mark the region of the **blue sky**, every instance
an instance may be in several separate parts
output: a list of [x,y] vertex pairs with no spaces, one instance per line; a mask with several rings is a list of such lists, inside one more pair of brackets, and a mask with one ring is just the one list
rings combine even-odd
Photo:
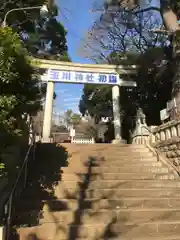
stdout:
[[[92,7],[92,0],[57,0],[57,3],[60,8],[58,20],[64,25],[68,32],[67,38],[67,42],[70,56],[73,62],[87,63],[91,62],[78,56],[77,52],[80,44],[80,40],[82,39],[84,35],[95,20],[95,15],[89,11]],[[78,108],[79,100],[81,96],[83,85],[77,84],[66,84],[60,83],[62,84],[56,84],[55,90],[57,94],[57,98],[55,104],[55,111],[59,112],[63,112],[68,109],[71,108],[73,111],[78,112]]]

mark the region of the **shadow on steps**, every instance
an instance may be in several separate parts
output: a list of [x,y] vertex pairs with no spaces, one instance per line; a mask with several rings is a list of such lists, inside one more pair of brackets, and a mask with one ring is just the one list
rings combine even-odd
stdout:
[[[68,166],[68,153],[66,149],[62,146],[58,147],[54,144],[50,143],[38,143],[36,149],[36,153],[34,161],[31,158],[28,164],[28,171],[26,188],[24,190],[21,195],[14,199],[13,203],[14,207],[12,217],[12,226],[34,226],[38,225],[42,210],[45,202],[56,200],[56,197],[54,191],[55,186],[61,181],[61,176],[63,172],[60,168]],[[13,231],[13,235],[11,239],[16,239],[14,235],[18,235]],[[26,215],[29,211],[30,215]],[[31,235],[30,239],[34,239]]]
[[[60,223],[53,214],[54,211],[69,210],[67,206],[62,206],[61,201],[57,200],[54,194],[54,186],[56,186],[60,180],[62,172],[60,167],[68,166],[67,157],[68,159],[68,154],[65,148],[61,147],[57,148],[51,144],[42,144],[37,147],[36,157],[36,161],[29,164],[28,180],[27,187],[20,201],[17,201],[16,207],[19,203],[19,208],[17,206],[16,217],[18,212],[20,216],[21,216],[20,209],[21,209],[22,213],[29,210],[34,210],[36,206],[35,214],[30,217],[30,215],[26,220],[21,217],[18,223],[18,218],[14,219],[14,224],[23,226],[26,221],[26,226],[34,226],[38,225],[41,213],[44,203],[42,200],[47,199],[47,203],[50,211],[52,215],[53,221],[56,226],[56,240],[60,231],[64,231],[64,233],[67,233],[67,226],[65,226],[63,222]],[[86,162],[87,169],[85,174],[76,173],[81,177],[82,181],[78,183],[80,191],[77,200],[77,209],[74,213],[73,220],[68,227],[68,233],[67,240],[74,240],[80,237],[86,239],[82,236],[81,227],[83,224],[83,215],[88,214],[92,219],[92,226],[93,224],[93,217],[97,217],[102,213],[98,210],[101,210],[100,203],[102,199],[107,199],[113,195],[114,195],[120,183],[114,185],[110,194],[106,195],[104,194],[101,198],[97,199],[99,207],[97,210],[92,213],[87,213],[85,206],[87,202],[86,193],[89,187],[92,177],[104,179],[101,173],[92,174],[92,168],[96,166],[101,165],[105,160],[105,158],[101,156],[97,156],[93,157],[90,156]],[[117,218],[116,213],[109,217],[109,219],[104,228],[97,232],[97,235],[92,239],[108,239],[113,238],[118,236],[114,230],[113,225],[117,223]],[[37,240],[47,240],[45,239],[40,239],[35,235],[30,235],[25,237],[25,239],[22,238],[21,240],[26,240],[30,239]],[[30,201],[30,205],[23,210],[22,208],[24,199],[26,202],[28,198]],[[65,189],[66,199],[75,199],[68,191],[68,189]],[[11,239],[15,240],[20,238],[12,238]],[[88,204],[90,207],[91,203]],[[52,204],[53,199],[54,203]]]
[[[83,224],[83,215],[85,210],[84,206],[86,201],[86,191],[88,190],[91,179],[93,175],[96,179],[98,177],[103,178],[102,174],[100,173],[93,173],[92,171],[93,167],[99,166],[105,161],[105,157],[99,156],[94,157],[90,156],[89,158],[88,156],[88,160],[86,163],[87,168],[88,166],[87,172],[84,176],[83,181],[80,185],[80,190],[77,209],[74,214],[74,221],[70,224],[68,234],[67,240],[75,240],[82,236],[83,239],[87,238],[87,234],[85,237],[80,231],[81,227]],[[102,229],[97,229],[97,233],[93,236],[93,240],[106,239],[114,238],[119,236],[113,231],[113,226],[117,221],[117,215],[113,213],[113,217],[109,215],[109,220],[105,227]],[[93,218],[94,216],[98,217],[99,214],[99,218],[101,213],[98,211],[101,210],[100,202],[104,199],[109,199],[107,198],[111,196],[104,196],[101,198],[97,199],[97,202],[99,202],[99,208],[97,208],[97,210],[92,213],[88,213],[89,217],[92,217],[92,224],[93,222]],[[110,194],[110,195],[115,193],[118,186],[119,185],[115,185],[114,188]],[[89,230],[92,231],[92,229]]]
[[[80,190],[79,194],[78,205],[77,209],[74,214],[74,220],[72,224],[70,226],[69,230],[68,239],[74,240],[77,238],[78,238],[79,233],[78,232],[80,227],[82,223],[81,221],[81,217],[83,212],[83,207],[85,203],[86,194],[86,190],[87,190],[89,185],[92,173],[92,168],[95,160],[93,157],[89,157],[88,161],[87,161],[86,165],[88,168],[87,172],[84,176],[83,182],[81,183],[79,183]],[[73,227],[76,226],[78,227]]]

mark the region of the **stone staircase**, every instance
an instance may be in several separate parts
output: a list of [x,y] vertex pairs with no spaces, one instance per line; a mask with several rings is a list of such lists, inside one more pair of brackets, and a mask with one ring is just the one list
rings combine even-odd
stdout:
[[[180,183],[178,175],[171,168],[160,162],[157,162],[157,157],[152,154],[149,149],[142,145],[111,145],[105,144],[83,145],[67,144],[68,156],[69,165],[58,170],[60,173],[58,182],[53,185],[53,189],[48,188],[45,179],[43,188],[47,190],[41,191],[32,184],[33,176],[28,182],[29,186],[21,198],[15,204],[15,210],[12,221],[19,235],[21,240],[35,239],[38,240],[65,240],[86,239],[90,240],[111,239],[134,240],[171,240],[180,239]],[[52,154],[46,149],[43,156],[48,158],[49,171],[53,170],[51,163]],[[37,169],[35,167],[34,172],[34,176]],[[61,159],[56,159],[56,161],[61,161]],[[35,177],[34,181],[38,182]]]

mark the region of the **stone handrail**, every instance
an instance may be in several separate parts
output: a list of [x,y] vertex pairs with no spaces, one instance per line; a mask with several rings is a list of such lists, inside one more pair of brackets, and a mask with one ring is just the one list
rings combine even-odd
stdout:
[[180,121],[173,120],[156,127],[155,127],[150,131],[152,131],[151,138],[151,143],[156,143],[162,141],[166,141],[171,139],[175,137],[180,137]]
[[163,141],[167,141],[173,138],[178,137],[180,138],[180,121],[173,120],[158,126],[151,126],[149,127],[145,125],[138,126],[140,130],[133,136],[133,143],[138,144],[144,144],[148,143],[149,144],[153,144],[158,143]]
[[147,144],[151,142],[152,134],[151,129],[144,124],[139,124],[134,133],[132,139],[132,143],[135,144]]
[[180,121],[174,120],[173,120],[158,126],[149,128],[151,132],[149,144],[159,153],[157,154],[162,154],[173,167],[174,165],[174,167],[180,176],[180,168],[179,170],[180,162]]
[[132,143],[135,144],[144,144],[153,148],[158,158],[162,157],[167,164],[167,161],[169,165],[174,168],[176,172],[180,177],[180,120],[173,120],[158,126],[153,126],[149,127],[145,125],[140,124],[135,132],[133,136]]

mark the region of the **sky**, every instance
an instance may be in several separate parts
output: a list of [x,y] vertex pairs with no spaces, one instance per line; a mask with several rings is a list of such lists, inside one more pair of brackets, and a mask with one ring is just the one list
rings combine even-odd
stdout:
[[[96,17],[90,10],[92,7],[92,0],[57,0],[57,5],[60,7],[58,19],[64,26],[68,33],[67,36],[67,43],[69,51],[68,51],[71,58],[73,62],[90,63],[87,59],[84,59],[78,56],[78,49],[80,45],[80,41],[93,23]],[[56,84],[55,89],[57,96],[55,103],[54,112],[63,112],[71,108],[74,112],[78,112],[78,106],[79,102],[82,92],[83,85],[79,84],[67,84],[59,83],[61,84]]]

